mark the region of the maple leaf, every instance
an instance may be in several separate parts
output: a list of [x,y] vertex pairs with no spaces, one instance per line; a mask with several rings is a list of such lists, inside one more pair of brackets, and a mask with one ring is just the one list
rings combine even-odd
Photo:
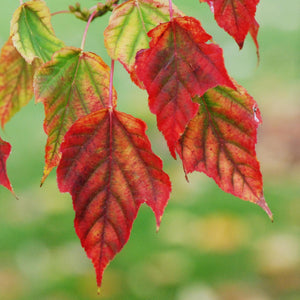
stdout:
[[15,12],[11,21],[11,28],[10,32],[12,37],[13,43],[16,48],[26,61],[31,64],[34,59],[38,57],[42,59],[44,62],[49,61],[53,53],[63,47],[64,47],[64,43],[55,36],[51,23],[51,15],[49,9],[44,1],[35,0],[31,1],[28,1],[20,6]]
[[261,206],[268,214],[272,219],[272,214],[265,201],[263,194],[263,185],[259,162],[257,161],[255,149],[257,129],[258,125],[261,121],[260,113],[255,101],[247,92],[244,88],[236,84],[237,91],[226,87],[219,86],[209,90],[201,97],[196,97],[194,100],[200,104],[198,113],[189,123],[177,146],[177,151],[182,159],[185,172],[189,173],[195,171],[203,172],[214,179],[217,184],[226,192],[230,193],[242,199],[250,201]]
[[224,85],[235,88],[226,71],[223,60],[222,49],[214,44],[205,44],[212,37],[203,30],[199,21],[191,17],[178,17],[169,22],[161,24],[149,32],[148,34],[152,39],[150,43],[150,49],[142,50],[136,55],[136,71],[139,78],[144,84],[149,95],[149,106],[152,113],[156,114],[158,127],[164,135],[172,155],[176,158],[175,149],[177,142],[191,118],[198,112],[198,104],[193,102],[192,98],[197,95],[201,96],[207,89],[220,85]]
[[11,146],[9,143],[4,141],[0,138],[0,184],[7,188],[9,190],[14,194],[11,184],[7,175],[6,164],[7,159],[11,151]]
[[[114,9],[109,21],[108,25],[104,32],[104,40],[108,53],[112,59],[119,60],[130,73],[134,71],[135,56],[138,51],[149,47],[149,38],[147,34],[151,29],[155,28],[157,24],[169,21],[169,4],[167,1],[139,0],[129,0],[118,6]],[[183,14],[173,5],[174,16],[183,16]]]
[[109,109],[103,109],[80,119],[69,130],[61,147],[62,157],[57,170],[58,185],[61,192],[69,192],[72,196],[75,213],[75,229],[88,256],[93,262],[97,276],[97,283],[100,288],[104,269],[107,265],[122,248],[128,240],[133,222],[142,203],[147,203],[155,213],[158,227],[171,190],[171,186],[168,175],[162,171],[162,161],[152,152],[150,143],[145,133],[146,126],[144,122],[124,113]]
[[33,96],[33,76],[35,71],[40,64],[38,60],[34,60],[32,64],[28,64],[15,48],[10,37],[1,50],[0,61],[0,119],[2,128],[11,118],[11,117],[30,101]]
[[229,34],[233,37],[241,49],[243,46],[245,38],[249,31],[254,41],[258,51],[257,35],[259,26],[255,19],[256,7],[260,1],[258,0],[200,0],[200,2],[207,2],[215,16],[215,19],[219,26],[225,30]]
[[[103,61],[100,57],[93,53],[85,52],[78,48],[67,47],[58,51],[53,55],[52,60],[44,64],[37,72],[34,79],[34,89],[36,100],[44,103],[45,113],[44,129],[48,137],[46,146],[45,163],[46,163],[42,180],[42,184],[51,171],[59,162],[61,155],[59,151],[60,145],[66,132],[76,120],[94,111],[104,108],[108,103],[109,87],[109,75],[110,69]],[[115,102],[116,94],[114,90],[113,98]]]

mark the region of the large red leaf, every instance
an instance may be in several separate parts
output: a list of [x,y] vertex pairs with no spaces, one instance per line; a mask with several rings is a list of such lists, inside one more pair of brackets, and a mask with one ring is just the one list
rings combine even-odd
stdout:
[[164,135],[169,147],[171,154],[175,157],[175,148],[177,142],[191,118],[195,115],[198,109],[198,104],[192,102],[192,98],[197,95],[201,96],[207,89],[220,85],[225,85],[234,88],[224,66],[223,57],[221,48],[214,44],[205,44],[212,37],[203,30],[199,21],[191,17],[178,17],[169,22],[161,24],[147,34],[152,38],[150,45],[150,49],[140,51],[137,55],[136,60],[136,69],[138,77],[144,84],[149,95],[149,105],[151,110],[157,117],[158,128]]
[[[99,56],[90,52],[84,52],[80,49],[71,47],[66,47],[56,52],[50,61],[44,64],[37,73],[34,80],[34,88],[36,100],[44,103],[45,113],[44,129],[48,136],[46,147],[44,175],[42,181],[42,183],[54,167],[57,166],[61,156],[59,149],[64,136],[67,131],[76,120],[92,112],[103,108],[107,106],[109,97],[109,79],[110,69]],[[113,97],[114,103],[116,99],[116,94],[114,90]]]
[[11,151],[11,145],[7,142],[3,141],[0,137],[0,184],[7,188],[9,190],[14,194],[13,190],[8,177],[7,175],[6,164],[7,159]]
[[146,125],[141,121],[127,114],[107,109],[103,109],[80,119],[69,130],[61,147],[62,157],[57,170],[58,185],[61,192],[68,192],[72,195],[75,212],[75,229],[88,256],[92,261],[96,270],[98,287],[101,285],[103,270],[107,265],[122,248],[128,240],[133,222],[137,214],[140,205],[145,202],[151,207],[156,216],[158,227],[172,187],[168,177],[162,170],[162,161],[152,152],[149,140],[145,134]]
[[241,49],[243,46],[245,38],[248,32],[250,32],[258,50],[257,35],[259,26],[255,19],[256,7],[260,0],[200,0],[200,2],[207,2],[214,14],[215,19],[220,27],[221,27],[234,38]]
[[263,194],[263,185],[259,162],[257,161],[255,149],[257,129],[258,125],[261,121],[260,113],[257,107],[255,100],[247,93],[245,89],[236,84],[237,90],[219,86],[206,92],[202,97],[194,98],[200,104],[198,113],[190,122],[180,140],[177,150],[183,162],[184,168],[187,173],[195,171],[203,172],[214,179],[223,190],[243,199],[253,202],[259,205],[272,217],[272,215],[265,201]]

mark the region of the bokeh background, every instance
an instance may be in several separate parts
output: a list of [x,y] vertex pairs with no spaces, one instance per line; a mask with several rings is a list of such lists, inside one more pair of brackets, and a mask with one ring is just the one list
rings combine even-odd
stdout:
[[[116,63],[115,86],[119,97],[118,108],[146,121],[149,127],[148,132],[154,151],[163,159],[165,171],[170,174],[173,190],[160,230],[157,234],[154,216],[148,207],[142,206],[134,225],[129,242],[105,270],[100,297],[97,293],[94,271],[91,262],[87,259],[73,228],[74,215],[70,195],[58,193],[54,171],[49,177],[43,187],[39,187],[42,173],[46,136],[42,128],[44,114],[42,104],[35,105],[33,101],[12,119],[1,133],[2,138],[12,144],[13,149],[7,165],[9,177],[20,200],[15,199],[4,187],[0,188],[0,299],[7,300],[79,300],[83,299],[128,300],[277,300],[300,300],[300,83],[300,0],[262,0],[257,9],[257,19],[260,24],[259,37],[261,60],[258,67],[254,44],[248,36],[244,48],[241,52],[232,38],[217,26],[207,5],[194,0],[174,0],[175,4],[186,14],[198,18],[204,27],[224,49],[225,63],[231,76],[244,86],[258,102],[264,121],[259,130],[257,152],[264,178],[265,195],[275,219],[273,224],[258,206],[238,199],[221,191],[213,181],[202,174],[189,175],[190,183],[186,183],[180,162],[171,159],[162,136],[156,128],[155,119],[148,110],[146,93],[140,90],[132,83],[120,64]],[[56,15],[52,21],[57,36],[71,46],[79,47],[86,24],[70,15]],[[102,56],[106,63],[111,64],[103,44],[103,31],[108,21],[108,15],[93,22],[88,33],[86,49]],[[8,39],[10,18],[20,1],[1,1],[0,36],[0,47]],[[52,12],[66,9],[73,0],[48,0],[47,4]],[[79,1],[86,7],[95,6],[96,0]]]

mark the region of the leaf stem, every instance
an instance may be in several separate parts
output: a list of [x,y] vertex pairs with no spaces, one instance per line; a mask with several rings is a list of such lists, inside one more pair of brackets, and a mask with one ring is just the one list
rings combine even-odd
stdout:
[[93,11],[88,20],[84,33],[81,45],[82,52],[83,51],[86,39],[87,33],[89,27],[91,22],[96,14],[97,14],[97,10]]
[[59,14],[68,13],[72,13],[68,10],[64,10],[62,11],[58,11],[50,14],[52,15],[50,16],[54,16]]
[[169,0],[169,7],[170,21],[174,20],[173,19],[173,9],[172,0]]
[[114,61],[112,58],[111,63],[110,75],[109,90],[109,109],[112,109],[113,107],[113,83],[114,67]]

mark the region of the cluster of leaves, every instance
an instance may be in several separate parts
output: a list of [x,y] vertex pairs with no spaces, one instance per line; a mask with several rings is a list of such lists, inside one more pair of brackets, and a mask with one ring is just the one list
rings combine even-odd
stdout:
[[[164,136],[172,156],[180,156],[185,174],[196,171],[203,172],[214,179],[223,190],[243,199],[258,204],[272,217],[263,195],[262,177],[255,151],[257,127],[261,121],[259,110],[254,99],[228,75],[224,65],[222,50],[205,31],[197,19],[185,15],[169,1],[161,0],[129,0],[120,4],[116,1],[107,1],[88,10],[81,10],[79,3],[68,11],[88,22],[86,29],[94,18],[112,10],[108,26],[104,31],[105,45],[112,60],[111,68],[96,54],[83,50],[86,31],[80,48],[68,47],[55,36],[51,23],[51,14],[43,0],[33,0],[21,4],[14,14],[11,23],[11,35],[2,49],[0,60],[0,116],[2,128],[35,94],[35,100],[44,104],[45,113],[44,130],[48,137],[45,150],[45,166],[42,184],[54,167],[57,167],[57,181],[60,192],[69,192],[72,196],[75,213],[75,229],[88,256],[93,262],[97,276],[97,285],[101,285],[103,270],[128,240],[133,222],[142,203],[148,204],[155,214],[158,228],[171,191],[171,185],[168,175],[162,170],[162,160],[152,152],[150,143],[145,133],[146,126],[143,121],[117,110],[117,94],[113,87],[114,60],[118,60],[125,67],[134,83],[148,92],[150,111],[156,115],[158,128]],[[230,34],[242,49],[247,32],[251,34],[258,50],[257,35],[259,27],[255,19],[255,11],[259,0],[204,0],[209,4],[218,24]],[[0,183],[12,191],[6,172],[5,163],[11,149],[10,144],[0,139]]]

